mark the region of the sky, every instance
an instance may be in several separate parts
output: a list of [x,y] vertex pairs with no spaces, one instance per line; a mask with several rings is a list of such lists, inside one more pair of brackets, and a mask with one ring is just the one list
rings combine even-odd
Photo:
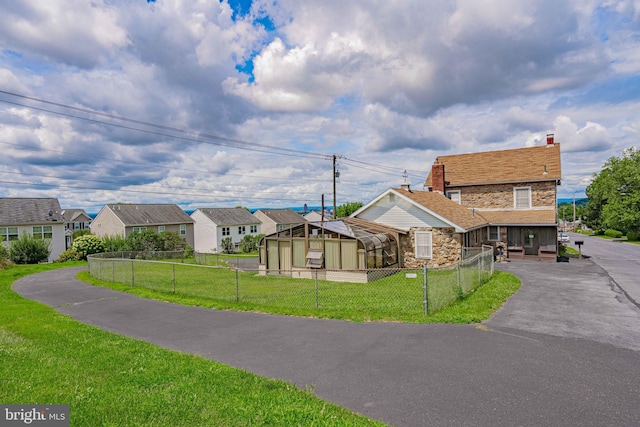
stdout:
[[437,156],[543,145],[549,132],[561,144],[563,176],[558,198],[584,197],[586,188],[607,159],[638,143],[640,132],[640,1],[584,0],[393,0],[304,0],[25,0],[0,2],[0,197],[57,197],[63,208],[82,208],[92,214],[108,203],[176,203],[185,209],[237,206],[271,208],[292,206],[332,204],[335,157],[337,205],[357,201],[367,203],[387,189],[406,182],[420,190]]

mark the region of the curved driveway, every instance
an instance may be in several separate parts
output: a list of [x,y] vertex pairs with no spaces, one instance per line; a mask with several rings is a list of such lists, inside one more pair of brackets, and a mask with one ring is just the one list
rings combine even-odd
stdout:
[[265,376],[289,381],[301,388],[312,386],[317,396],[395,426],[505,426],[576,425],[587,426],[640,425],[640,310],[626,299],[606,272],[588,260],[567,263],[525,262],[498,263],[496,267],[516,273],[523,281],[523,287],[491,320],[479,325],[419,325],[392,323],[359,323],[202,309],[164,303],[81,283],[74,278],[79,269],[57,270],[23,278],[15,283],[13,289],[27,298],[43,302],[83,322],[172,349],[193,353]]

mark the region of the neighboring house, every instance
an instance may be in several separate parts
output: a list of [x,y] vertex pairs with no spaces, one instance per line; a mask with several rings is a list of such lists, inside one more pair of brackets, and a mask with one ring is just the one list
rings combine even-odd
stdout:
[[9,247],[12,241],[17,240],[24,232],[39,238],[51,239],[50,248],[49,262],[56,260],[65,249],[65,237],[64,220],[58,200],[54,198],[0,198],[0,242]]
[[432,191],[443,194],[460,205],[474,210],[487,220],[485,243],[506,248],[510,257],[530,257],[556,259],[557,253],[557,188],[561,180],[561,167],[560,144],[555,143],[553,135],[549,133],[546,145],[507,150],[443,156],[437,158],[425,183]]
[[125,237],[131,234],[151,230],[155,232],[161,232],[166,231],[175,232],[181,237],[185,239],[187,244],[194,246],[194,220],[175,204],[106,204],[99,212],[90,225],[91,232],[99,236],[114,236],[119,235]]
[[291,228],[306,222],[305,218],[291,210],[285,209],[277,209],[273,210],[258,210],[252,214],[262,223],[262,233],[266,235],[273,234],[273,233]]
[[407,184],[403,188],[389,189],[351,215],[351,217],[369,221],[405,231],[405,235],[399,235],[400,243],[400,267],[418,268],[426,264],[430,267],[437,267],[451,264],[462,259],[462,247],[480,246],[483,234],[488,224],[487,220],[477,213],[452,201],[441,194],[425,191],[410,190]]
[[82,230],[90,230],[91,217],[82,209],[64,209],[61,213],[64,219],[65,231],[66,248],[71,247],[72,241],[72,236],[75,231]]
[[332,219],[332,214],[330,211],[326,210],[324,212],[324,218],[321,211],[320,211],[313,210],[303,215],[306,221],[311,222],[331,221],[333,218]]
[[221,241],[226,238],[231,238],[235,248],[239,246],[240,241],[247,235],[255,236],[262,233],[260,220],[255,217],[245,208],[198,208],[191,214],[191,218],[195,221],[194,228],[194,237],[195,241],[194,248],[196,252],[206,253],[221,252],[222,248]]

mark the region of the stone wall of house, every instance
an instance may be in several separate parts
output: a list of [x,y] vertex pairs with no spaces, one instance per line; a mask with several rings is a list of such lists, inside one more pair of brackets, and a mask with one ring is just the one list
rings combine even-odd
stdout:
[[[440,267],[452,264],[460,260],[461,256],[462,238],[460,234],[455,232],[453,228],[449,228],[443,229],[426,227],[428,228],[412,228],[408,236],[401,240],[401,249],[405,268],[422,268],[426,261],[429,268]],[[415,231],[432,231],[432,258],[429,260],[415,258]]]
[[554,182],[539,182],[537,183],[502,184],[462,187],[447,187],[446,191],[460,191],[461,201],[461,205],[482,209],[510,209],[514,208],[514,187],[531,187],[532,193],[532,207],[547,207],[556,205],[556,194]]

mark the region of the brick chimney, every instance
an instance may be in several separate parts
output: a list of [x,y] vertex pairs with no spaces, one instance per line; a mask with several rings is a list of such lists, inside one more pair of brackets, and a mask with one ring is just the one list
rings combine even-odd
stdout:
[[436,160],[432,167],[432,182],[431,191],[439,193],[445,195],[445,165]]
[[554,145],[554,134],[550,133],[548,134],[547,135],[547,145]]

